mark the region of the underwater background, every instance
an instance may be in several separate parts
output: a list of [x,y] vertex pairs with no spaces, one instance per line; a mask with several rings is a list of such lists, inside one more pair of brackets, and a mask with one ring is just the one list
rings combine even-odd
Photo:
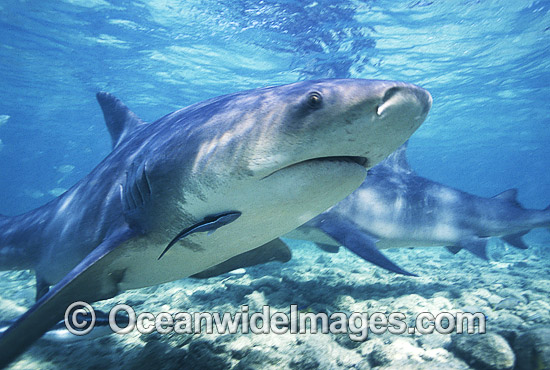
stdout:
[[[411,138],[407,155],[413,169],[426,178],[487,198],[510,188],[519,188],[519,201],[528,208],[546,208],[550,203],[550,1],[417,0],[339,1],[208,1],[125,1],[91,0],[40,1],[0,0],[0,214],[15,215],[33,209],[61,194],[95,167],[110,152],[111,142],[94,94],[99,91],[112,92],[148,123],[176,109],[218,95],[259,87],[327,77],[392,79],[418,84],[430,91],[435,101],[426,121]],[[274,263],[250,269],[244,274],[199,281],[189,279],[118,295],[116,301],[129,301],[146,311],[169,307],[193,311],[233,311],[243,304],[270,304],[282,310],[292,302],[314,310],[413,310],[421,306],[436,311],[474,306],[486,312],[496,334],[506,339],[550,323],[550,233],[539,229],[526,237],[531,249],[519,252],[495,241],[490,247],[491,263],[463,253],[453,256],[441,248],[387,251],[391,258],[420,278],[393,275],[342,251],[335,255],[324,255],[309,243],[293,243],[294,260],[284,265]],[[18,368],[97,367],[141,367],[149,360],[156,366],[168,368],[227,368],[362,369],[375,368],[430,369],[509,368],[483,364],[464,357],[447,335],[420,339],[413,336],[375,336],[359,344],[322,334],[301,337],[249,336],[218,338],[105,337],[90,343],[84,356],[79,348],[37,344],[19,364]],[[15,318],[34,301],[32,273],[0,273],[0,317]]]

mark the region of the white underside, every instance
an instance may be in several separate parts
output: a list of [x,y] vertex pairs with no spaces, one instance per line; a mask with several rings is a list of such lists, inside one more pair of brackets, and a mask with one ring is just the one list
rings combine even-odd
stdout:
[[[287,168],[259,181],[247,181],[247,185],[231,184],[209,195],[206,202],[196,199],[186,199],[185,211],[201,218],[208,215],[229,211],[239,211],[243,214],[235,221],[220,228],[210,235],[206,233],[197,233],[190,235],[172,247],[161,260],[157,260],[167,243],[183,226],[174,227],[170,234],[158,233],[132,240],[121,245],[112,257],[112,263],[106,273],[119,270],[125,270],[123,281],[117,286],[121,290],[139,288],[174,280],[192,275],[224,261],[234,256],[255,248],[294,229],[344,198],[360,185],[366,174],[365,169],[357,164],[342,162],[308,162]],[[199,250],[191,248],[189,242],[201,246]]]

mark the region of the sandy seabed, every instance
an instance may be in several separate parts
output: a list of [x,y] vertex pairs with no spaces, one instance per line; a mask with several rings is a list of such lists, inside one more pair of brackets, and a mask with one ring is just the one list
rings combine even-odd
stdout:
[[[63,344],[40,341],[14,363],[10,369],[130,368],[139,369],[305,369],[512,369],[546,369],[550,346],[550,235],[544,230],[526,238],[531,248],[526,251],[516,250],[493,238],[489,244],[490,262],[481,260],[464,251],[453,255],[443,248],[424,248],[389,250],[386,255],[405,269],[420,276],[409,277],[393,274],[365,262],[343,248],[336,254],[325,254],[311,243],[290,241],[294,259],[285,264],[273,262],[205,280],[185,279],[149,288],[125,292],[110,300],[93,304],[94,308],[107,311],[118,303],[128,304],[137,312],[240,312],[242,305],[248,305],[250,312],[261,312],[264,305],[269,305],[272,312],[289,312],[290,304],[296,304],[301,312],[349,313],[356,312],[403,312],[408,325],[413,325],[415,316],[422,312],[483,312],[487,318],[487,334],[369,334],[364,342],[351,341],[348,334],[273,334],[203,334],[141,334],[135,331],[125,335],[113,334],[94,339]],[[27,271],[0,273],[0,320],[14,319],[34,302],[34,275]]]

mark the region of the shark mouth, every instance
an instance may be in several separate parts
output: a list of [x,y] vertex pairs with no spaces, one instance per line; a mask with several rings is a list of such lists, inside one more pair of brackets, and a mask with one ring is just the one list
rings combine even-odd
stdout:
[[369,162],[368,158],[364,157],[356,156],[335,156],[331,157],[324,157],[312,159],[314,161],[318,160],[325,161],[337,161],[342,162],[355,163],[363,167],[367,168],[369,164]]
[[368,170],[369,162],[368,158],[359,156],[330,156],[328,157],[322,157],[314,158],[294,163],[288,166],[281,168],[266,176],[261,179],[264,179],[280,171],[293,166],[303,164],[310,162],[328,162],[326,161],[336,162],[353,163],[361,166]]

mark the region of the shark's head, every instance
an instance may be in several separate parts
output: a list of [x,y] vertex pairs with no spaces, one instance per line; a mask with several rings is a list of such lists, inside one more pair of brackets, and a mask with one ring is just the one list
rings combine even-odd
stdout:
[[[296,227],[296,217],[304,222],[338,202],[358,187],[366,177],[366,170],[383,159],[405,142],[424,120],[431,106],[432,99],[429,93],[420,87],[400,82],[352,79],[328,79],[252,90],[215,98],[184,109],[166,117],[175,126],[166,132],[176,132],[183,122],[192,121],[197,123],[183,134],[186,141],[185,159],[192,158],[191,173],[184,176],[185,197],[188,203],[201,204],[201,209],[191,213],[205,215],[231,210],[242,211],[241,223],[249,215],[257,225],[262,225],[262,218],[271,218],[272,222],[277,222],[271,213],[273,209],[279,209],[289,222],[282,229]],[[190,184],[190,178],[199,184]]]
[[209,115],[201,126],[202,133],[192,171],[203,172],[217,162],[226,169],[231,168],[236,172],[262,178],[293,165],[313,160],[352,162],[363,168],[369,168],[381,161],[406,141],[425,119],[433,100],[427,91],[417,86],[401,82],[357,79],[329,79],[325,80],[297,82],[293,84],[247,91],[215,98],[180,111],[187,115],[197,112],[207,111]]
[[337,160],[353,162],[362,167],[370,168],[385,158],[407,140],[425,119],[431,106],[432,98],[426,90],[410,84],[390,81],[350,79],[330,79],[332,80],[309,81],[283,86],[259,90],[257,98],[259,102],[256,112],[261,118],[255,122],[258,134],[253,142],[249,143],[252,148],[249,160],[249,169],[256,175],[265,176],[292,165],[314,160]]

